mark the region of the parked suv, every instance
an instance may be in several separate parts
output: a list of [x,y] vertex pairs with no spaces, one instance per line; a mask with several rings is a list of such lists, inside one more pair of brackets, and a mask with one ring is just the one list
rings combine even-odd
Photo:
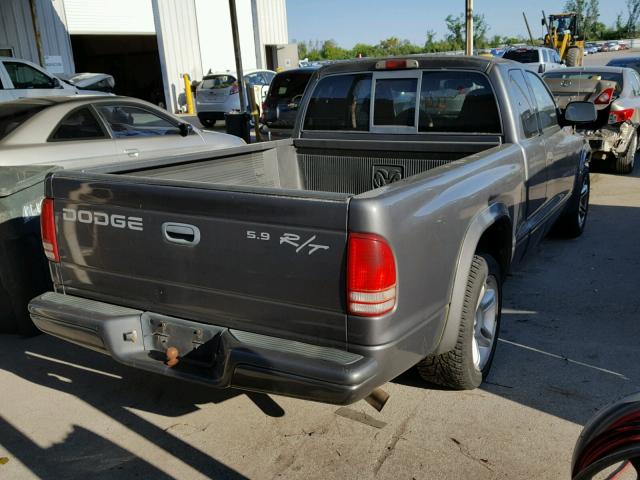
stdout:
[[80,89],[68,83],[61,80],[41,67],[29,61],[10,57],[0,57],[0,103],[16,100],[26,97],[65,96],[77,94],[87,94],[106,95],[106,93],[97,91]]
[[320,66],[310,66],[301,68],[284,71],[277,74],[272,82],[268,92],[267,97],[263,105],[263,122],[271,131],[283,129],[291,129],[294,127],[299,105],[311,76]]
[[[197,88],[196,99],[196,107],[199,120],[206,127],[211,127],[219,120],[224,120],[224,114],[233,111],[240,111],[239,86],[236,75],[229,72],[211,73],[205,76]],[[259,100],[263,100],[276,73],[269,70],[255,70],[245,74],[244,79],[247,89],[257,86],[261,86],[262,96]]]
[[503,54],[503,58],[515,61],[522,63],[524,68],[539,73],[543,73],[550,70],[564,67],[558,53],[553,49],[542,47],[520,47],[509,49]]

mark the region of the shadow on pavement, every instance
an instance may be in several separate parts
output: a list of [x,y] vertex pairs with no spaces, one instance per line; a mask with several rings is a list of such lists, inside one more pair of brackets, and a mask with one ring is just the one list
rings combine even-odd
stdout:
[[[602,406],[624,395],[640,391],[640,347],[640,255],[637,241],[640,228],[640,208],[592,205],[586,230],[582,237],[570,240],[547,238],[510,277],[505,285],[501,335],[491,372],[481,389],[512,401],[578,424],[583,424]],[[409,386],[439,390],[443,387],[426,384],[413,369],[396,378],[393,382]]]
[[591,205],[587,228],[582,237],[574,240],[547,239],[522,268],[516,271],[505,285],[501,336],[491,374],[483,389],[525,405],[583,425],[599,407],[621,396],[640,390],[640,350],[637,345],[640,334],[640,257],[636,240],[640,225],[640,208],[613,206]]
[[[8,336],[0,337],[0,368],[31,382],[77,397],[119,423],[192,467],[206,477],[226,479],[245,479],[242,475],[182,440],[131,411],[135,409],[170,417],[177,417],[199,409],[198,404],[219,403],[244,393],[233,389],[219,390],[135,370],[118,364],[109,357],[66,343],[49,336],[43,335],[30,339]],[[83,474],[98,475],[97,467],[105,468],[104,472],[128,477],[165,478],[155,467],[102,437],[77,426],[65,441],[47,449],[42,449],[5,420],[0,419],[0,443],[38,476],[44,478],[82,478]],[[278,417],[284,415],[283,409],[267,395],[252,393],[247,395],[266,415]],[[103,464],[96,463],[95,454],[82,455],[84,450],[88,452],[102,452]]]

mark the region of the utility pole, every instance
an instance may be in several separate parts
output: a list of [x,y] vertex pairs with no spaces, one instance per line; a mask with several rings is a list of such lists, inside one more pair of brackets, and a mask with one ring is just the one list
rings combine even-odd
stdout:
[[465,23],[466,37],[466,42],[465,55],[473,55],[474,47],[473,12],[473,0],[466,0],[466,19]]
[[240,113],[245,114],[247,105],[245,95],[245,85],[242,64],[241,52],[237,18],[236,4],[235,0],[229,0],[229,5],[231,21],[233,41],[237,75],[238,76],[237,80],[239,87]]
[[529,36],[531,45],[534,46],[535,46],[535,44],[530,27],[527,17],[524,11],[523,10],[523,15],[525,23]]

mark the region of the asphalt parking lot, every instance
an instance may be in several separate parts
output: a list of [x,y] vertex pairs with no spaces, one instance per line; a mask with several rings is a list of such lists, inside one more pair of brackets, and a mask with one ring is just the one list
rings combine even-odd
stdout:
[[[381,414],[362,401],[347,408],[232,390],[219,391],[137,371],[114,363],[110,358],[43,335],[29,339],[0,335],[0,479],[46,478],[191,479],[201,478],[256,479],[287,478],[391,478],[395,479],[460,478],[556,479],[568,477],[573,445],[583,424],[603,405],[623,395],[640,390],[640,348],[640,315],[638,235],[640,228],[640,165],[631,175],[617,176],[594,164],[590,217],[585,234],[577,240],[547,239],[523,267],[513,273],[506,284],[503,324],[492,374],[481,389],[462,393],[425,386],[412,371],[384,386],[392,397]],[[604,63],[608,55],[589,56],[588,62]]]

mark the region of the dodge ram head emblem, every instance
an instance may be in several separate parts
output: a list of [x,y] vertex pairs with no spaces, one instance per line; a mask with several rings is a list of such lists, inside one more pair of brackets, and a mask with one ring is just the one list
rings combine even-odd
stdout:
[[374,188],[378,188],[398,181],[403,178],[403,166],[373,166],[372,177],[372,183]]

